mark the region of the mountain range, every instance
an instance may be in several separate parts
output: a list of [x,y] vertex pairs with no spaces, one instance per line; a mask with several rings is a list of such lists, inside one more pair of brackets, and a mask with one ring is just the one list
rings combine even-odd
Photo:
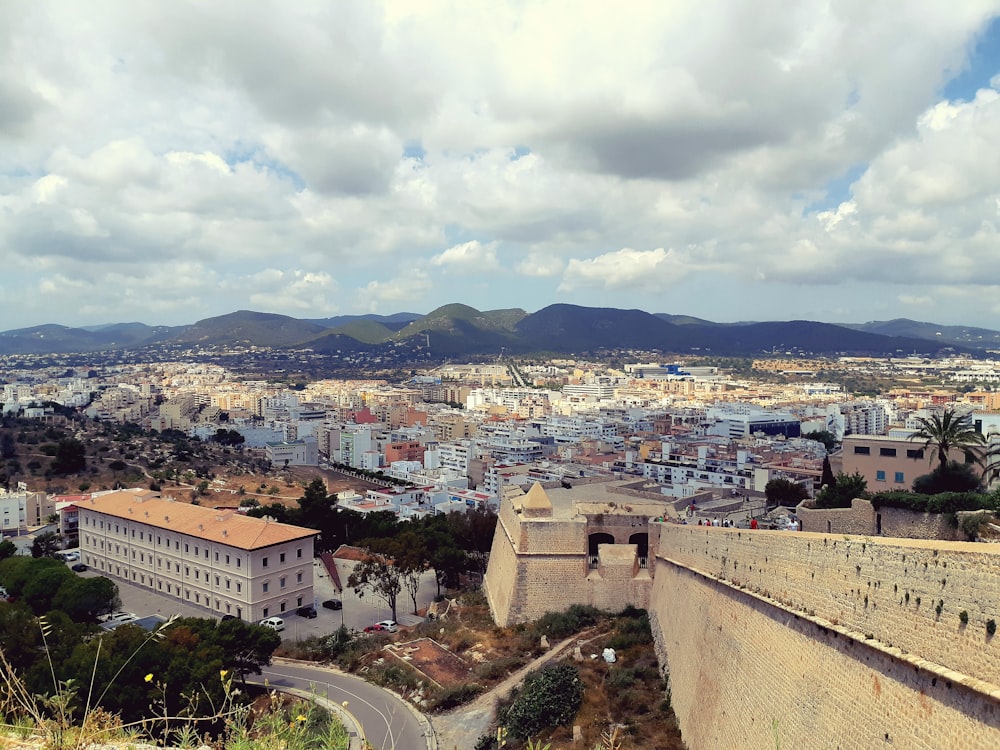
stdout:
[[218,349],[255,347],[333,353],[422,351],[423,358],[449,358],[500,353],[580,353],[624,349],[726,356],[837,354],[882,355],[935,355],[946,351],[973,354],[1000,347],[1000,331],[971,327],[947,326],[904,319],[839,325],[810,321],[717,323],[696,317],[642,311],[554,304],[532,313],[519,309],[481,311],[463,304],[448,304],[425,315],[404,312],[391,315],[354,315],[315,319],[301,319],[270,313],[239,311],[180,326],[149,326],[138,322],[76,328],[50,324],[0,332],[0,354],[57,354],[141,349],[151,347]]

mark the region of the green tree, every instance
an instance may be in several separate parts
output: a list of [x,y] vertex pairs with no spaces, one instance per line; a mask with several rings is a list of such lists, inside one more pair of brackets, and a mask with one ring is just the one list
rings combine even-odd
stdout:
[[47,532],[37,536],[32,543],[31,552],[32,557],[36,558],[45,557],[53,557],[55,553],[62,548],[62,538],[57,532]]
[[820,508],[849,508],[854,498],[867,498],[867,483],[864,477],[859,473],[848,475],[839,472],[834,483],[823,487],[816,497],[816,506]]
[[834,434],[826,430],[821,430],[817,431],[813,431],[803,434],[802,437],[822,443],[828,452],[832,452],[835,447],[837,442],[836,437]]
[[82,442],[73,438],[64,438],[58,442],[52,468],[53,473],[63,475],[77,473],[86,468],[85,448]]
[[387,557],[379,553],[374,552],[369,548],[364,560],[357,565],[349,577],[347,583],[358,595],[362,595],[365,590],[369,590],[374,595],[385,602],[391,610],[393,620],[397,620],[397,599],[403,588],[402,579],[402,571]]
[[74,622],[94,622],[98,615],[116,610],[122,606],[117,585],[106,577],[83,578],[71,576],[59,585],[58,590],[52,601],[52,607],[66,613]]
[[800,484],[785,478],[777,478],[769,481],[765,486],[765,494],[769,505],[776,505],[794,507],[808,497],[808,490]]
[[966,453],[966,463],[977,463],[981,461],[982,449],[985,444],[984,436],[975,430],[969,414],[959,415],[952,409],[946,409],[942,415],[935,414],[928,418],[917,418],[918,430],[908,439],[923,441],[924,448],[935,447],[941,472],[946,472],[952,449],[960,449]]
[[15,544],[9,540],[4,539],[0,544],[0,560],[4,560],[17,554],[17,548]]
[[822,468],[821,486],[823,487],[832,485],[836,482],[836,478],[833,473],[830,461],[829,456],[825,456],[823,461]]

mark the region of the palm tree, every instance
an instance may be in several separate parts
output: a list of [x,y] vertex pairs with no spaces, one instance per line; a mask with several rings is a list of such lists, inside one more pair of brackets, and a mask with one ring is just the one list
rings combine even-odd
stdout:
[[[980,451],[986,442],[984,436],[974,429],[970,414],[959,415],[952,409],[946,409],[942,415],[933,415],[929,418],[917,418],[918,430],[910,436],[910,440],[923,440],[925,449],[931,446],[936,446],[941,473],[946,471],[951,449],[960,449],[965,451],[968,462],[978,462],[982,460]],[[968,456],[974,457],[971,461]]]

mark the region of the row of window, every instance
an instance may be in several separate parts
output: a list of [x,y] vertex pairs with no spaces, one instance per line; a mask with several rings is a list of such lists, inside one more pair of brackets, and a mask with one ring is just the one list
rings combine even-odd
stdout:
[[[912,459],[923,459],[925,454],[923,449],[906,449],[906,457]],[[897,457],[897,448],[879,447],[879,455],[883,457]],[[859,455],[871,455],[871,446],[854,446],[854,454]]]
[[[905,482],[904,472],[894,472],[894,483],[901,484]],[[883,470],[876,470],[876,481],[882,482],[886,481],[886,472]]]

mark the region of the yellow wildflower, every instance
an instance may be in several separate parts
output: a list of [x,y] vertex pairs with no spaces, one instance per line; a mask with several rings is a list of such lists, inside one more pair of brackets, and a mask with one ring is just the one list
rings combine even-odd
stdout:
[[154,677],[153,673],[149,673],[145,675],[144,680],[147,683],[151,683]]
[[220,670],[220,679],[224,680],[228,673],[228,670],[224,669]]
[[301,714],[296,717],[296,721],[300,722],[304,722],[307,721],[307,717]]

